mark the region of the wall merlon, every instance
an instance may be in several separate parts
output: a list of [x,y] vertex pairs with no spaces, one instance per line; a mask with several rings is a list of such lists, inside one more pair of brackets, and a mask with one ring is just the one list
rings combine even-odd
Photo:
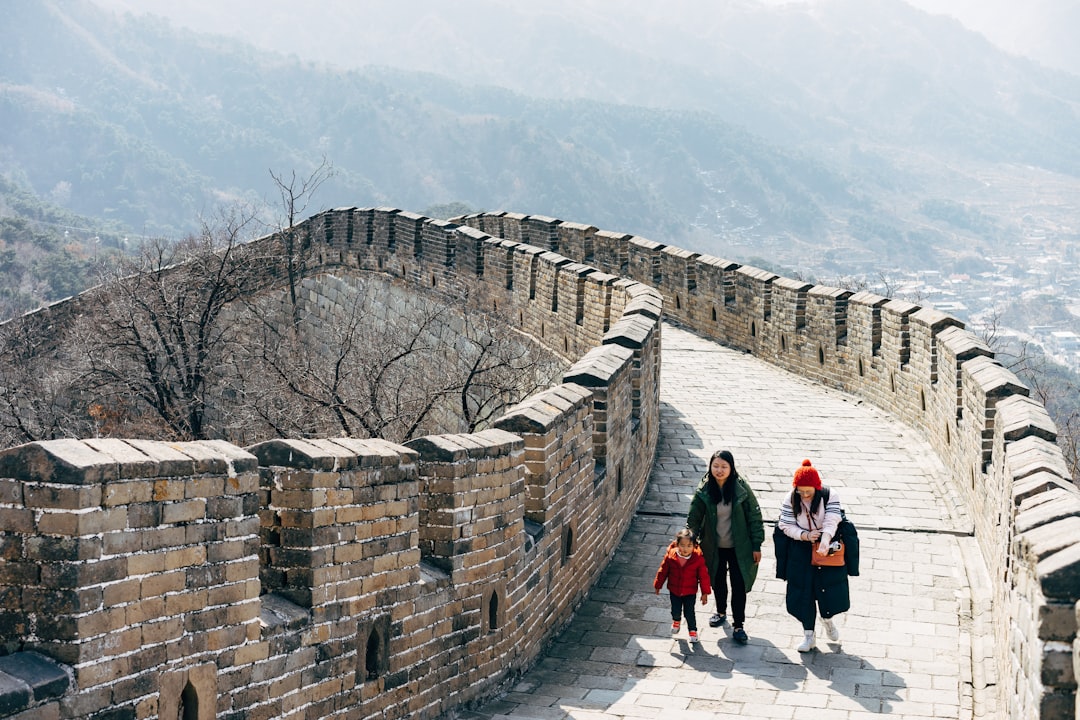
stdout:
[[1057,429],[1044,405],[1024,395],[1012,395],[997,402],[998,422],[1002,427],[1002,432],[1005,440],[1011,442],[1030,435],[1034,435],[1052,443],[1057,440]]
[[778,276],[773,279],[774,292],[777,290],[783,290],[795,295],[806,295],[815,286],[811,283],[804,281]]
[[938,341],[952,352],[960,363],[978,356],[993,358],[993,352],[985,342],[972,333],[959,326],[949,326],[941,330],[937,335]]
[[85,439],[86,445],[103,454],[113,458],[118,464],[118,479],[142,478],[157,474],[157,462],[152,458],[125,440],[107,438]]
[[1066,478],[1070,477],[1068,467],[1055,443],[1047,441],[1037,436],[1026,436],[1016,441],[1010,442],[1006,447],[1006,466],[1011,478],[1015,481],[1041,471],[1048,471]]
[[807,290],[808,296],[822,301],[830,301],[835,302],[847,300],[853,295],[853,291],[827,286],[813,286]]
[[195,459],[181,450],[186,443],[170,443],[155,441],[133,439],[128,441],[133,446],[154,460],[158,466],[157,474],[161,476],[182,476],[194,474],[197,470]]
[[[739,277],[751,281],[753,285],[771,284],[778,280],[782,279],[780,276],[773,272],[757,268],[752,266],[743,265],[736,268],[735,272]],[[791,283],[796,281],[787,281]]]
[[1012,372],[1005,368],[992,358],[979,356],[966,361],[962,365],[963,373],[976,384],[982,394],[990,401],[1016,394],[1027,396],[1031,392]]
[[[1037,575],[1044,595],[1048,599],[1064,602],[1074,603],[1080,599],[1080,541],[1055,553],[1040,561],[1037,566]],[[1076,510],[1080,515],[1080,507]]]
[[520,437],[512,433],[499,429],[490,429],[471,434],[452,434],[427,436],[408,441],[406,446],[416,451],[421,462],[455,463],[478,458],[498,455],[521,450],[523,446]]
[[905,319],[922,309],[920,305],[915,304],[905,300],[893,299],[889,299],[882,306],[885,311],[892,315]]
[[911,314],[911,321],[926,326],[932,334],[937,334],[949,327],[964,328],[964,323],[953,316],[933,308],[923,307]]
[[597,237],[609,242],[614,243],[624,244],[631,240],[634,236],[628,233],[614,232],[606,230],[598,230],[596,233]]
[[561,230],[562,229],[573,232],[587,234],[595,234],[599,229],[595,226],[581,223],[564,221],[560,223]]
[[740,268],[742,264],[706,254],[701,254],[696,258],[696,262],[702,267],[702,272],[706,268],[719,270],[725,272],[732,272]]
[[495,423],[496,427],[510,433],[542,434],[549,431],[566,417],[574,414],[591,402],[592,394],[586,387],[572,383],[564,383],[534,395],[521,403],[512,407]]
[[548,250],[556,250],[558,246],[558,235],[557,226],[560,221],[554,218],[540,215],[529,215],[521,220],[521,229],[523,241]]
[[645,345],[653,334],[659,331],[654,320],[645,315],[627,314],[613,324],[604,337],[603,344],[613,344],[633,349],[639,349]]
[[[1069,517],[1080,516],[1080,494],[1073,492],[1060,497],[1054,502],[1046,502],[1039,504],[1033,504],[1029,510],[1017,511],[1015,521],[1015,526],[1018,534],[1027,534],[1037,528]],[[1075,589],[1080,597],[1080,583]]]
[[117,479],[119,475],[115,460],[78,440],[62,439],[36,442],[0,451],[0,477],[19,477],[29,481],[74,484],[96,484]]
[[649,284],[658,284],[662,282],[661,265],[661,255],[664,245],[638,236],[633,236],[627,242],[625,246],[629,254],[629,260],[626,270],[627,277]]
[[336,470],[341,460],[349,454],[343,448],[325,447],[313,441],[298,439],[278,439],[259,443],[248,448],[249,452],[256,456],[261,466],[270,467],[276,466],[301,469]]
[[630,281],[616,281],[614,287],[624,292],[627,298],[623,306],[623,315],[636,313],[644,315],[654,320],[658,320],[663,312],[663,296],[647,285]]
[[1040,471],[1017,480],[1013,485],[1012,492],[1014,506],[1019,506],[1023,501],[1053,489],[1067,489],[1075,487],[1070,479],[1064,478],[1055,473],[1047,471]]
[[487,233],[469,226],[457,226],[456,231],[456,237],[455,241],[457,257],[456,264],[459,270],[466,271],[478,277],[482,277],[484,273],[487,244],[494,239]]
[[629,277],[629,241],[632,235],[604,230],[598,230],[593,237],[594,245],[594,261],[601,269],[618,275],[622,277]]
[[633,361],[633,350],[615,345],[605,345],[591,350],[571,367],[564,375],[564,381],[576,383],[585,387],[592,388],[602,387],[610,385],[612,377]]
[[456,240],[459,236],[456,231],[457,226],[447,221],[424,218],[421,234],[421,246],[418,253],[429,265],[445,270],[456,266]]
[[662,253],[662,257],[666,260],[672,261],[678,265],[687,265],[694,264],[696,260],[700,257],[700,253],[686,250],[675,246],[667,245],[661,246]]
[[629,237],[627,241],[631,246],[631,254],[640,253],[651,258],[658,257],[660,252],[665,249],[666,245],[637,235]]
[[1017,535],[1017,540],[1020,545],[1019,554],[1033,565],[1055,553],[1073,546],[1080,542],[1080,516],[1070,516],[1035,527],[1028,531]]
[[403,445],[380,439],[365,439],[340,437],[326,439],[327,443],[339,446],[351,453],[350,466],[366,469],[398,467],[408,464],[415,464],[418,456],[415,452]]

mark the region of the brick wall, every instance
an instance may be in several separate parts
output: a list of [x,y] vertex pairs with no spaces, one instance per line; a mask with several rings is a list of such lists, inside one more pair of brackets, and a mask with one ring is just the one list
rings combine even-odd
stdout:
[[237,648],[259,637],[258,478],[255,457],[226,443],[188,443],[177,445],[149,441],[57,440],[22,446],[0,452],[0,482],[5,489],[3,595],[0,639],[9,650],[34,651],[68,665],[76,690],[58,701],[29,711],[69,718],[90,717],[108,708],[116,718],[154,717],[186,696],[200,718],[212,718],[218,693],[228,692],[212,669]]
[[[936,450],[965,496],[965,506],[948,510],[970,518],[990,577],[995,580],[986,613],[993,616],[981,624],[994,637],[988,671],[973,680],[975,698],[1008,709],[1008,716],[1054,720],[1077,717],[1076,677],[1080,672],[1080,640],[1076,635],[1080,592],[1080,496],[1055,442],[1056,432],[1043,406],[1029,398],[1029,390],[993,357],[991,350],[958,320],[930,308],[869,293],[817,286],[737,263],[669,247],[641,238],[568,223],[555,229],[561,244],[552,250],[569,254],[591,245],[593,262],[599,269],[657,288],[663,296],[665,313],[696,332],[731,347],[743,349],[792,372],[864,398],[918,430]],[[524,218],[506,213],[460,217],[461,222],[514,235]],[[973,598],[975,614],[984,599]]]
[[[150,499],[172,509],[149,519],[166,557],[196,577],[193,594],[173,588],[172,616],[150,622],[167,643],[178,622],[193,629],[176,647],[215,647],[212,664],[205,654],[112,684],[96,680],[90,654],[112,663],[113,643],[133,642],[111,606],[100,605],[91,624],[82,609],[113,584],[114,555],[95,556],[101,527],[126,537],[86,483],[38,495],[23,490],[49,467],[67,477],[92,445],[34,445],[6,451],[5,512],[3,587],[7,648],[34,649],[83,673],[74,690],[56,701],[58,717],[83,717],[123,697],[133,717],[154,717],[157,705],[215,697],[239,717],[327,716],[344,702],[366,716],[425,717],[479,699],[526,668],[547,636],[565,622],[606,559],[583,549],[614,546],[644,488],[657,434],[660,308],[701,335],[753,353],[793,372],[861,397],[902,419],[927,437],[963,491],[978,544],[994,582],[986,611],[994,639],[990,674],[974,678],[975,696],[1008,708],[1011,716],[1055,719],[1076,717],[1077,603],[1080,592],[1080,496],[1066,471],[1047,412],[958,320],[911,303],[802,282],[628,235],[537,216],[484,212],[446,224],[390,208],[347,208],[317,215],[298,229],[318,254],[314,273],[358,269],[453,296],[467,291],[572,363],[561,385],[514,408],[485,435],[429,436],[393,453],[401,477],[385,485],[414,499],[372,499],[370,513],[404,511],[391,522],[369,519],[326,525],[315,498],[344,513],[365,513],[358,489],[381,482],[330,463],[329,475],[266,456],[259,471],[258,510],[225,526],[259,523],[258,561],[230,559],[227,580],[247,592],[237,609],[202,614],[196,600],[210,561],[180,541],[178,527],[211,526],[219,520],[205,513],[215,487]],[[24,598],[59,597],[62,621],[38,637],[35,610]],[[54,535],[65,549],[57,569],[37,575],[31,570]],[[377,572],[370,589],[347,578],[355,562]],[[62,304],[34,315],[42,326],[73,314]],[[131,619],[144,612],[140,600],[109,594]],[[556,456],[569,463],[570,485],[550,479]],[[39,516],[25,506],[46,496],[60,505]],[[139,479],[176,470],[139,461]],[[157,563],[156,550],[139,549],[134,564]],[[445,694],[420,690],[433,679],[448,684]],[[317,444],[286,457],[327,455]],[[253,604],[259,606],[260,633],[251,638]],[[371,545],[348,539],[348,533],[372,532]],[[162,582],[155,564],[138,581]],[[457,494],[471,492],[478,505],[458,505]],[[311,528],[286,528],[284,518],[299,518]],[[220,644],[241,634],[235,653]],[[389,551],[415,533],[415,546]],[[445,642],[424,628],[437,622]],[[394,585],[396,577],[409,578],[409,591]],[[595,516],[566,508],[599,507]],[[229,446],[230,458],[251,455]],[[352,447],[346,457],[367,455]]]
[[[136,440],[77,440],[34,443],[0,452],[0,549],[0,641],[9,653],[5,670],[47,667],[48,687],[32,695],[0,692],[7,715],[23,718],[322,718],[428,718],[482,700],[516,679],[569,621],[620,540],[644,491],[660,428],[658,381],[661,298],[655,290],[557,255],[558,221],[533,218],[513,241],[392,209],[345,209],[316,215],[294,230],[315,258],[301,287],[303,305],[320,324],[336,322],[351,272],[380,273],[384,287],[412,286],[453,299],[468,293],[571,363],[563,382],[512,408],[489,430],[471,434],[425,436],[402,446],[378,440],[326,439],[267,441],[243,450],[225,442],[165,443]],[[74,315],[75,299],[21,321],[42,329]],[[269,254],[283,239],[274,234],[243,247],[249,252]],[[282,266],[267,268],[266,290],[282,287],[286,275]],[[390,292],[386,303],[408,302],[408,295]],[[526,217],[506,216],[507,228]]]

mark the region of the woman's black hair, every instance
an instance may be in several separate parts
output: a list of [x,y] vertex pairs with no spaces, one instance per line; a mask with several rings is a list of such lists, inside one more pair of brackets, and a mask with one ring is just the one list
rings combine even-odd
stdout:
[[[735,497],[735,487],[738,475],[732,453],[727,450],[720,450],[713,453],[709,461],[707,472],[708,481],[706,487],[710,498],[714,504],[731,504]],[[729,464],[730,472],[728,479],[722,487],[717,483],[711,472],[712,461],[718,458],[723,459]]]
[[[791,506],[793,510],[793,515],[797,518],[803,507],[801,498],[796,487],[792,492],[791,499]],[[810,513],[815,515],[823,498],[823,489],[815,489],[815,493],[811,502]]]

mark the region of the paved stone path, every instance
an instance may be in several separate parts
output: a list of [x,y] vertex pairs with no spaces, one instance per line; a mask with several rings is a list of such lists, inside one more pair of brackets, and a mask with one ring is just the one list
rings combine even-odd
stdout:
[[[991,718],[977,689],[982,683],[982,632],[979,607],[989,581],[970,534],[971,525],[938,458],[914,431],[855,397],[818,386],[747,355],[716,345],[668,323],[663,328],[661,440],[653,473],[639,512],[589,598],[543,658],[506,694],[475,711],[458,711],[461,720],[559,720],[759,718],[855,720],[885,713],[902,720]],[[713,450],[731,449],[738,469],[755,489],[767,523],[761,570],[749,598],[746,627],[751,643],[742,647],[731,640],[731,627],[709,628],[706,620],[712,609],[698,611],[701,644],[691,647],[685,633],[671,637],[667,591],[654,595],[651,582],[670,537],[683,525],[690,497]],[[827,484],[837,487],[849,516],[861,531],[861,575],[851,579],[852,610],[837,619],[841,642],[820,639],[815,653],[797,653],[802,627],[784,611],[784,582],[776,579],[771,527],[794,471],[805,457],[811,459]],[[918,570],[906,556],[909,550],[921,559]]]

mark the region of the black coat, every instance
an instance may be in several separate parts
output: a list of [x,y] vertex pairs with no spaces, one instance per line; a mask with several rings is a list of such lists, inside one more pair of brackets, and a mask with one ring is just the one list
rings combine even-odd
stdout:
[[[860,553],[859,538],[855,525],[848,520],[845,512],[841,509],[841,520],[837,529],[837,536],[845,545],[845,566],[848,576],[857,576],[861,573],[859,569]],[[777,524],[774,530],[774,549],[777,562],[777,578],[786,579],[786,564],[787,544],[796,542],[783,533]],[[823,491],[824,501],[828,502],[829,492],[827,486]]]
[[[786,606],[788,613],[800,620],[813,620],[802,616],[817,608],[822,617],[828,618],[847,611],[850,607],[850,598],[847,567],[833,567],[813,566],[810,558],[815,544],[810,542],[791,540],[776,526],[773,533],[777,577],[787,581]],[[845,561],[849,551],[845,547]]]

